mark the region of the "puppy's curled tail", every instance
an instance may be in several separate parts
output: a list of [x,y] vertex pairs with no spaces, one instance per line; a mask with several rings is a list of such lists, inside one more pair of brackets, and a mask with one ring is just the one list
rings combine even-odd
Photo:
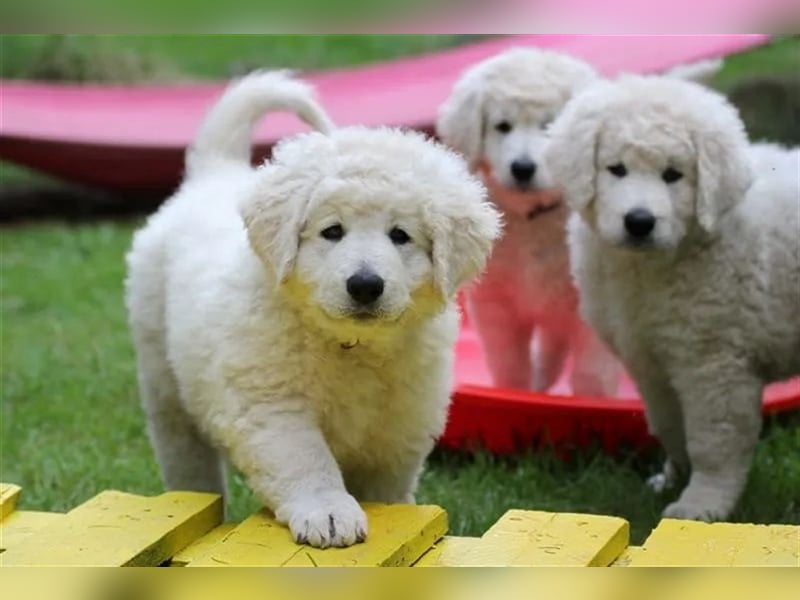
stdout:
[[302,120],[318,131],[328,134],[335,126],[316,100],[311,86],[293,78],[289,70],[274,71],[256,71],[231,84],[206,116],[194,141],[187,153],[186,160],[187,175],[191,175],[214,165],[221,160],[250,164],[252,131],[257,123],[266,113],[283,110],[294,112]]

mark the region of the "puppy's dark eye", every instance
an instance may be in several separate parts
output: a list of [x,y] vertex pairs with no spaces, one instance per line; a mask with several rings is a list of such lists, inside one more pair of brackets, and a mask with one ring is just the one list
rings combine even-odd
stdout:
[[512,129],[512,124],[507,121],[501,121],[495,125],[495,130],[501,133],[509,133]]
[[606,168],[612,174],[617,177],[623,177],[627,175],[627,169],[623,163],[617,163]]
[[392,242],[397,245],[403,245],[407,243],[411,240],[410,236],[402,229],[398,227],[394,227],[389,231],[389,236]]
[[325,239],[329,241],[339,241],[343,238],[345,233],[343,228],[341,224],[334,224],[324,229],[320,232],[320,236]]
[[663,171],[662,176],[662,180],[668,184],[673,183],[679,180],[683,177],[682,173],[671,167],[670,167]]

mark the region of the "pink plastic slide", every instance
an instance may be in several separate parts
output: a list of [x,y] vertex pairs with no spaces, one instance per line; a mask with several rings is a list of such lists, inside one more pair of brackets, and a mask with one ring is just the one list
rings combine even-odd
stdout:
[[[168,190],[176,185],[182,173],[184,149],[191,140],[202,117],[223,88],[221,83],[157,86],[60,85],[2,80],[2,119],[0,123],[0,157],[76,182],[119,189]],[[432,130],[437,110],[462,70],[473,63],[512,46],[537,46],[562,51],[587,60],[608,76],[621,72],[658,72],[682,63],[730,54],[766,42],[766,35],[674,36],[620,36],[528,35],[503,37],[423,56],[355,68],[309,74],[307,79],[316,85],[323,103],[338,124],[393,125]],[[274,115],[264,121],[255,138],[262,155],[273,141],[303,129],[301,122],[287,115]]]
[[[788,31],[787,24],[796,23],[800,7],[796,0],[683,0],[656,1],[648,0],[476,0],[472,2],[444,3],[437,14],[427,14],[424,23],[411,17],[410,22],[396,21],[389,27],[381,28],[383,32],[404,33],[524,33],[532,30],[541,31],[604,32],[608,33],[636,31],[649,34],[672,32],[696,33],[712,31]],[[373,26],[369,31],[377,32]]]
[[[203,115],[221,91],[222,84],[123,87],[55,85],[4,80],[1,93],[0,157],[77,182],[121,189],[169,190],[179,182],[183,166],[183,154]],[[464,68],[511,46],[537,46],[562,51],[590,61],[606,76],[622,72],[659,72],[679,64],[726,55],[766,42],[766,35],[675,36],[617,36],[527,35],[498,38],[430,55],[357,68],[312,74],[307,77],[318,89],[321,100],[338,124],[393,125],[432,131],[437,109]],[[624,382],[620,399],[571,397],[566,374],[549,395],[492,387],[477,337],[465,321],[457,347],[456,382],[449,422],[442,443],[455,448],[478,444],[496,452],[509,452],[518,448],[550,443],[563,449],[597,443],[609,452],[626,446],[641,447],[654,443],[647,433],[642,405],[631,381]],[[293,117],[274,114],[256,132],[258,152],[263,155],[275,140],[302,130],[303,125]],[[800,408],[800,378],[767,388],[764,408],[765,414]]]

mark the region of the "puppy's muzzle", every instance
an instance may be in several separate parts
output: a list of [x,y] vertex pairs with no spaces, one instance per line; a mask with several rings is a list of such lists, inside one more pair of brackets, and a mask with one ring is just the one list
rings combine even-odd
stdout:
[[367,306],[375,302],[383,294],[385,281],[380,276],[372,272],[365,270],[361,270],[348,278],[346,282],[347,292],[356,304],[360,306]]
[[510,170],[515,182],[522,187],[529,185],[536,171],[537,167],[536,163],[527,158],[524,158],[515,160],[511,163]]
[[629,240],[634,243],[642,243],[647,241],[654,229],[656,224],[656,218],[650,211],[640,208],[635,208],[626,213],[624,217],[624,224]]

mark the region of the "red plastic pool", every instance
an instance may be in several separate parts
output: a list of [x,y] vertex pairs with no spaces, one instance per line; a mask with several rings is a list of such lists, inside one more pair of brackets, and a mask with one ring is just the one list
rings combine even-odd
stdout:
[[[496,453],[509,453],[526,448],[534,448],[550,444],[561,450],[595,444],[612,453],[624,447],[647,448],[655,443],[647,430],[643,408],[634,384],[626,376],[620,386],[619,398],[572,397],[568,379],[568,369],[548,394],[494,388],[483,358],[479,340],[476,333],[465,319],[457,346],[456,385],[447,428],[441,442],[444,447],[459,448],[482,447]],[[770,385],[765,391],[764,414],[800,409],[800,377],[786,382]]]

